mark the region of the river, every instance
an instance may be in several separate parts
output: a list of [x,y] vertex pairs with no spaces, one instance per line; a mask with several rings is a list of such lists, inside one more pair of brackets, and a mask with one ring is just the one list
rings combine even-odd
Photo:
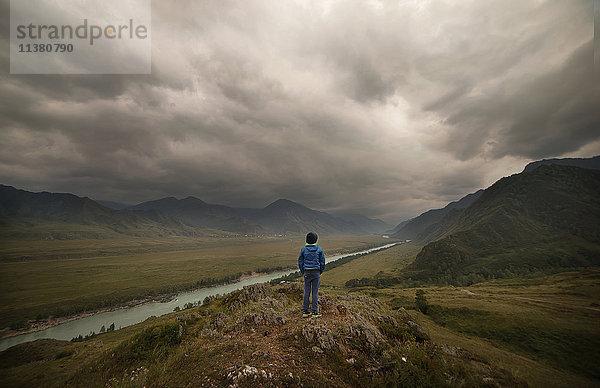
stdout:
[[[267,274],[249,277],[239,281],[227,284],[180,293],[173,300],[166,302],[151,302],[131,307],[96,314],[67,322],[42,330],[7,338],[0,340],[0,351],[18,344],[46,338],[62,340],[69,340],[80,335],[85,336],[93,331],[98,333],[102,326],[108,327],[114,323],[116,329],[122,328],[142,322],[152,316],[160,316],[172,312],[178,305],[181,309],[187,303],[203,302],[205,297],[226,294],[252,284],[263,283],[297,271],[293,270],[279,271]],[[391,243],[385,245],[353,253],[328,257],[327,262],[335,261],[346,257],[371,253],[379,250],[389,248],[399,243]]]

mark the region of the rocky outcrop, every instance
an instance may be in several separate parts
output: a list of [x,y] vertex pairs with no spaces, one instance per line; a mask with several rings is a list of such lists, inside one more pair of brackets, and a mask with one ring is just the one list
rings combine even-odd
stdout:
[[[56,384],[44,384],[51,386],[91,386],[125,386],[135,380],[136,386],[273,387],[294,386],[362,387],[366,386],[446,386],[451,385],[474,386],[519,385],[504,371],[498,372],[483,360],[476,359],[457,348],[438,348],[428,340],[428,335],[404,309],[394,310],[370,296],[353,293],[336,295],[322,289],[320,293],[321,318],[301,318],[302,286],[299,282],[273,286],[265,285],[249,286],[225,296],[208,299],[200,306],[142,323],[141,333],[132,326],[129,330],[134,333],[128,337],[126,333],[106,334],[78,343],[63,343],[50,353],[46,359],[61,362],[69,372],[56,378]],[[33,351],[23,346],[25,352],[17,357],[24,358]],[[467,372],[463,369],[472,365],[474,369]],[[130,374],[142,368],[144,373]],[[19,346],[11,351],[18,352]]]

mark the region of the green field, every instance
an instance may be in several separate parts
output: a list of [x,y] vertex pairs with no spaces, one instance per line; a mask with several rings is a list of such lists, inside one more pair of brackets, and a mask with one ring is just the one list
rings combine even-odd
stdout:
[[[36,241],[17,240],[0,242],[0,327],[11,326],[16,327],[31,319],[43,319],[49,316],[62,316],[119,304],[131,300],[160,295],[235,279],[244,274],[296,267],[298,253],[304,242],[302,235],[294,238],[286,237],[240,238],[154,238],[132,237],[109,239]],[[377,236],[323,237],[318,241],[328,255],[353,251],[390,242]]]
[[372,277],[381,272],[393,272],[404,267],[412,262],[415,256],[421,248],[421,246],[413,243],[408,243],[395,246],[388,249],[358,258],[346,264],[327,271],[321,278],[321,283],[328,286],[333,286],[342,287],[349,279],[368,277]]

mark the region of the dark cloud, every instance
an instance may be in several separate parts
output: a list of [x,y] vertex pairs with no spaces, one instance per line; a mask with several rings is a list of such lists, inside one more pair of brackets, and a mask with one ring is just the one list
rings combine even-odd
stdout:
[[600,138],[600,111],[598,107],[600,103],[600,83],[594,82],[593,55],[593,44],[591,40],[576,50],[571,56],[559,69],[540,75],[531,75],[523,79],[516,79],[505,83],[481,97],[467,98],[459,109],[455,109],[446,122],[452,129],[443,144],[445,148],[451,150],[458,158],[467,159],[481,153],[489,153],[494,159],[509,155],[538,159],[550,155],[576,151],[586,144]]
[[250,1],[244,2],[178,1],[153,3],[152,75],[8,75],[8,1],[1,0],[0,65],[0,87],[0,182],[32,190],[70,191],[76,194],[131,203],[171,195],[182,197],[193,195],[206,201],[241,206],[263,206],[282,196],[319,209],[346,212],[356,211],[395,222],[459,198],[489,184],[504,175],[520,171],[530,159],[576,155],[587,156],[600,152],[597,82],[593,82],[592,24],[591,1],[526,1],[396,2]]

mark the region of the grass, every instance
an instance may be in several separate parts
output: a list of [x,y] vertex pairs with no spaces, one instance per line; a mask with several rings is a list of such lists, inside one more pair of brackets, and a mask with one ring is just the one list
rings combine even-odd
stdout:
[[[525,380],[532,386],[600,386],[600,326],[600,269],[589,269],[561,273],[485,281],[466,287],[440,286],[428,286],[405,288],[399,285],[382,288],[367,287],[355,288],[352,292],[364,292],[385,301],[394,308],[405,307],[427,331],[435,342],[460,347],[486,358],[497,366],[508,370],[517,377]],[[344,292],[345,281],[355,278],[376,276],[382,272],[391,276],[400,273],[416,256],[419,247],[406,244],[360,258],[325,273],[322,279],[323,284],[335,286],[338,292]],[[430,306],[429,315],[424,315],[415,309],[415,294],[418,289],[423,289]]]
[[[174,292],[221,280],[233,279],[245,273],[260,272],[296,266],[298,252],[303,243],[303,236],[293,238],[286,237],[242,238],[171,238],[157,239],[132,237],[101,240],[20,241],[3,241],[0,247],[0,326],[4,327],[31,319],[65,315],[117,304],[130,300]],[[322,237],[320,243],[326,253],[354,251],[389,242],[377,236]]]
[[588,378],[546,364],[497,347],[489,341],[484,339],[459,333],[449,328],[438,325],[431,318],[419,312],[411,311],[410,313],[421,326],[428,332],[435,343],[446,344],[464,349],[487,359],[492,365],[509,371],[517,378],[524,379],[531,387],[567,387],[571,386],[584,387],[591,387],[598,386],[598,382]]
[[408,243],[395,246],[385,250],[361,257],[341,266],[328,271],[322,275],[321,281],[322,285],[342,287],[349,280],[355,278],[370,277],[374,276],[380,272],[388,272],[394,269],[402,268],[412,262],[415,256],[419,251],[422,246],[412,243]]
[[[582,386],[600,385],[600,330],[598,326],[600,311],[596,304],[600,297],[600,270],[588,270],[529,278],[505,279],[485,282],[465,288],[445,287],[423,287],[430,306],[427,315],[411,311],[428,330],[434,340],[465,348],[475,352],[481,345],[480,355],[489,359],[491,354],[500,362],[498,366],[508,368],[515,376],[525,378],[532,386],[568,386],[570,381],[580,380]],[[366,291],[387,301],[392,307],[414,309],[415,288],[391,288]],[[547,381],[547,377],[541,370],[559,370],[555,374],[561,378],[550,385]],[[528,368],[523,368],[523,360],[527,360]],[[580,377],[574,380],[575,375]]]

